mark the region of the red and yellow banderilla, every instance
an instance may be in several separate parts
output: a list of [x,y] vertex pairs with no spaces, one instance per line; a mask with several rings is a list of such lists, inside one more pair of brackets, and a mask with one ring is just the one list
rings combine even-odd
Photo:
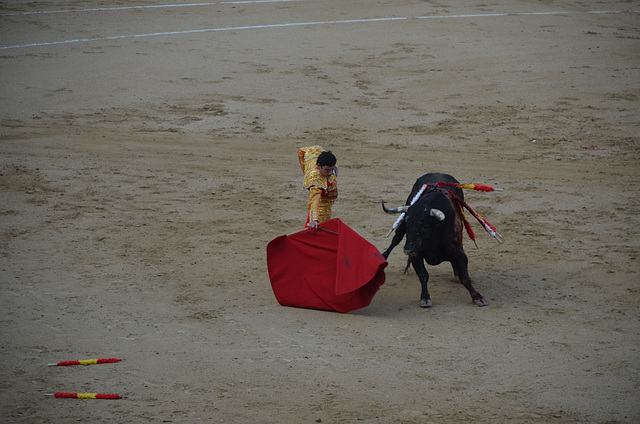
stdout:
[[123,359],[111,358],[101,358],[99,359],[76,360],[72,361],[63,361],[56,363],[49,363],[48,366],[61,366],[82,365],[91,365],[95,364],[114,363],[121,361]]
[[91,393],[75,393],[57,392],[55,393],[46,394],[46,396],[52,396],[56,398],[62,398],[85,399],[107,399],[111,400],[122,399],[123,397],[119,395],[115,394]]

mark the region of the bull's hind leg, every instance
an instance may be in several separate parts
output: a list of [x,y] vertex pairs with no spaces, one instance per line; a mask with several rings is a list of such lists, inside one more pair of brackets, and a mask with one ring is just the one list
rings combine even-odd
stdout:
[[407,232],[406,223],[403,221],[398,227],[395,231],[395,233],[390,246],[381,255],[386,259],[387,259],[392,250],[401,242]]
[[458,277],[459,274],[454,263],[455,262],[451,262],[452,267],[454,275],[454,277]]
[[410,256],[410,260],[412,265],[418,276],[422,287],[420,301],[420,307],[425,308],[431,307],[432,304],[428,290],[428,285],[429,275],[426,269],[423,258],[419,256]]
[[472,301],[478,306],[488,306],[488,301],[478,292],[475,289],[472,285],[468,271],[468,258],[464,252],[462,252],[454,258],[455,259],[451,262],[454,270],[457,270],[459,279],[460,281],[469,292],[472,298]]

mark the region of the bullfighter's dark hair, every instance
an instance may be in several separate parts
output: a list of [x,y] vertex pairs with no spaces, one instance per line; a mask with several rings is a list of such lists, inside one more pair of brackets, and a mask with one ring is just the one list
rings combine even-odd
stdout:
[[325,166],[329,166],[331,167],[335,165],[336,165],[337,160],[334,154],[330,151],[323,151],[318,157],[317,161],[317,165],[321,167]]

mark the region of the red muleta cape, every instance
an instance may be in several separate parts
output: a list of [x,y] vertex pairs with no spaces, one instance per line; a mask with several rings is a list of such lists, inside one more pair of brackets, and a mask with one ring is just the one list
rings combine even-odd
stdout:
[[340,220],[336,218],[321,224],[321,229],[315,231],[308,229],[291,235],[278,237],[270,242],[267,247],[267,265],[273,291],[280,305],[341,312],[345,313],[368,306],[376,292],[385,281],[384,269],[388,264],[376,247],[363,238]]

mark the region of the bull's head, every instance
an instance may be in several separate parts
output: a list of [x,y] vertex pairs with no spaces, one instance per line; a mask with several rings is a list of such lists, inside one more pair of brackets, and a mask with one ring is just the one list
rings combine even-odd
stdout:
[[391,214],[398,213],[405,214],[404,219],[407,226],[406,241],[404,249],[405,253],[410,256],[417,254],[423,243],[430,243],[430,240],[434,224],[445,220],[445,215],[440,209],[432,208],[422,208],[417,205],[413,207],[406,205],[390,209],[385,206],[384,202],[381,203],[384,211]]

